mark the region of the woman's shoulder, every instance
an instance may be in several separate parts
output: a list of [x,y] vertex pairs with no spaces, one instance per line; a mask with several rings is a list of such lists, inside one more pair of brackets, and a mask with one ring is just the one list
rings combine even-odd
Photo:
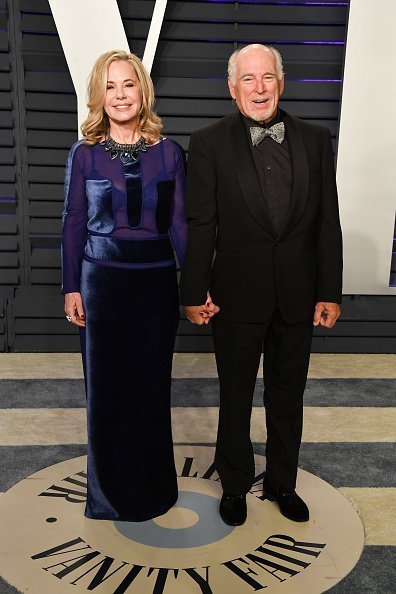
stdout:
[[89,153],[92,151],[97,150],[97,149],[100,145],[100,143],[91,144],[87,144],[84,140],[85,139],[80,139],[73,144],[70,149],[70,153]]
[[69,151],[69,160],[73,160],[73,159],[83,155],[86,151],[87,148],[89,148],[88,146],[84,144],[83,140],[77,140],[71,147]]
[[90,163],[89,157],[93,152],[97,151],[100,144],[98,143],[91,145],[86,144],[83,139],[81,139],[74,143],[71,147],[68,156],[68,163],[78,163],[82,168],[85,163]]

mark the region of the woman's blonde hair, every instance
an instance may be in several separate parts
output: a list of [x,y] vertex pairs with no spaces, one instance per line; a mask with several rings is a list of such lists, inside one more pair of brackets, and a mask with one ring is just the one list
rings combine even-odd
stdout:
[[152,144],[158,141],[162,127],[162,121],[153,111],[154,99],[154,90],[152,81],[140,59],[136,55],[120,50],[111,50],[99,56],[94,65],[89,79],[87,93],[88,98],[87,105],[90,113],[81,126],[85,144],[92,145],[104,140],[109,130],[109,120],[104,108],[104,104],[107,86],[108,74],[108,69],[111,63],[117,61],[125,61],[133,66],[140,84],[142,93],[142,104],[139,114],[140,122],[139,126],[141,134],[148,144]]

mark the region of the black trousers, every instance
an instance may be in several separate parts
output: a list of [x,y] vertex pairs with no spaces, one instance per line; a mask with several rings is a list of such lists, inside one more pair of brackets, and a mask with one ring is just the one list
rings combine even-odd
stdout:
[[303,416],[303,397],[308,369],[313,327],[311,320],[295,324],[286,324],[277,308],[268,321],[261,323],[238,323],[214,317],[212,321],[216,361],[220,385],[220,410],[215,463],[225,493],[236,495],[247,493],[251,488],[255,475],[254,457],[250,434],[250,424],[253,396],[261,354],[264,349],[264,403],[266,414],[267,439],[266,448],[266,476],[272,485],[288,491],[295,490],[299,449],[301,441]]

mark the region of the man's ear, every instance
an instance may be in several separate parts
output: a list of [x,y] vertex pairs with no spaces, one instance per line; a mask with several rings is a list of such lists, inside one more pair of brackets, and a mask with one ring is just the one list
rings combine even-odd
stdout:
[[230,78],[228,78],[228,87],[232,98],[235,99],[235,88],[233,84],[232,83]]
[[282,79],[279,82],[279,91],[280,97],[283,93],[284,89],[284,75],[282,75]]

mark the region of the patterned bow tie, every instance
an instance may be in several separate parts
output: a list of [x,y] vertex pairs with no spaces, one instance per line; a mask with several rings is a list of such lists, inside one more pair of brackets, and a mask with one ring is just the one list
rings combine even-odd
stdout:
[[258,146],[265,137],[269,137],[276,141],[279,144],[283,142],[285,135],[285,126],[283,121],[279,123],[275,124],[269,128],[255,127],[251,127],[250,130],[251,138],[253,146]]

